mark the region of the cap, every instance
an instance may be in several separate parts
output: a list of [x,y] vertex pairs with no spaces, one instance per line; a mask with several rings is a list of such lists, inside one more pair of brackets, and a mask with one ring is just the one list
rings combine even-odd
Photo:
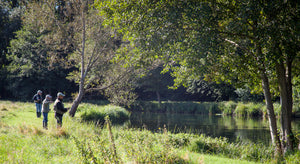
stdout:
[[42,93],[42,91],[40,90],[38,90],[37,93]]
[[64,97],[65,95],[63,93],[59,92],[57,93],[57,97],[62,96]]
[[46,94],[46,98],[52,98],[52,96],[48,94],[47,96]]

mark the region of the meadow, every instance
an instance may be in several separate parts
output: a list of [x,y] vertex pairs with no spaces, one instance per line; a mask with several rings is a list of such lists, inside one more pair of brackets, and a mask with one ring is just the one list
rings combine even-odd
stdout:
[[[202,135],[191,134],[187,133],[172,134],[162,127],[160,132],[154,133],[145,129],[130,129],[125,125],[129,123],[125,119],[131,115],[123,108],[111,105],[101,105],[85,103],[81,104],[75,118],[71,118],[67,115],[64,116],[63,125],[61,129],[57,130],[53,110],[49,114],[49,130],[42,129],[42,119],[35,117],[34,103],[4,101],[0,101],[0,163],[254,163],[261,162],[270,163],[279,162],[272,156],[273,152],[272,147],[253,143],[248,143],[237,141],[233,143],[229,142],[226,138],[213,138]],[[297,163],[300,159],[300,152],[295,152],[287,155],[284,160],[280,162],[293,163]],[[104,117],[104,120],[98,120],[91,116],[96,114],[100,118]],[[71,104],[65,104],[66,108]]]

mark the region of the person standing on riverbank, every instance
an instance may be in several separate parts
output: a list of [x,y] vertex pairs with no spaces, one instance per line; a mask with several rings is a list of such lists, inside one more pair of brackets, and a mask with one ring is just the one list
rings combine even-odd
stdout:
[[38,89],[37,94],[34,95],[32,99],[33,99],[36,106],[36,110],[37,118],[40,118],[41,116],[42,101],[42,92],[43,91],[39,90]]
[[42,105],[43,121],[43,128],[47,130],[48,128],[48,114],[50,110],[50,103],[54,102],[51,100],[53,98],[49,95],[46,95],[45,99],[44,100]]
[[57,120],[57,128],[61,128],[62,126],[62,124],[63,114],[67,112],[69,110],[66,108],[64,108],[63,102],[62,102],[65,95],[63,93],[59,92],[57,94],[57,98],[54,104],[55,117]]

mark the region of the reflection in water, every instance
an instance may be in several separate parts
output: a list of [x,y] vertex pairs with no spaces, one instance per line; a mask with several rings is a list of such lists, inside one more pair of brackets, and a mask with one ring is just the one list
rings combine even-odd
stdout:
[[[170,114],[154,113],[150,113],[132,112],[130,120],[131,124],[130,127],[135,128],[145,128],[157,132],[166,125],[167,129],[172,132],[176,133],[181,132],[188,132],[193,133],[204,134],[208,136],[217,137],[225,137],[232,141],[239,139],[245,141],[249,140],[253,142],[261,142],[267,144],[271,144],[270,135],[267,120],[256,118],[241,118],[226,116],[199,115],[183,114]],[[299,126],[300,120],[293,120],[293,128],[299,132]]]

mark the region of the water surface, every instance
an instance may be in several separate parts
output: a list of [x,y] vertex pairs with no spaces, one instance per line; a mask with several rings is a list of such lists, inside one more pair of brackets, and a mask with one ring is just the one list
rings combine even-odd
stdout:
[[[227,116],[207,115],[178,114],[152,113],[132,112],[130,120],[130,126],[133,128],[145,128],[155,132],[159,132],[165,126],[169,131],[177,133],[180,132],[188,132],[200,134],[204,134],[208,136],[215,137],[225,137],[232,141],[238,140],[238,138],[244,141],[261,142],[266,144],[270,144],[270,134],[267,120],[260,118],[243,118]],[[298,120],[293,120],[292,125],[295,131],[300,132],[300,119],[296,119]]]

